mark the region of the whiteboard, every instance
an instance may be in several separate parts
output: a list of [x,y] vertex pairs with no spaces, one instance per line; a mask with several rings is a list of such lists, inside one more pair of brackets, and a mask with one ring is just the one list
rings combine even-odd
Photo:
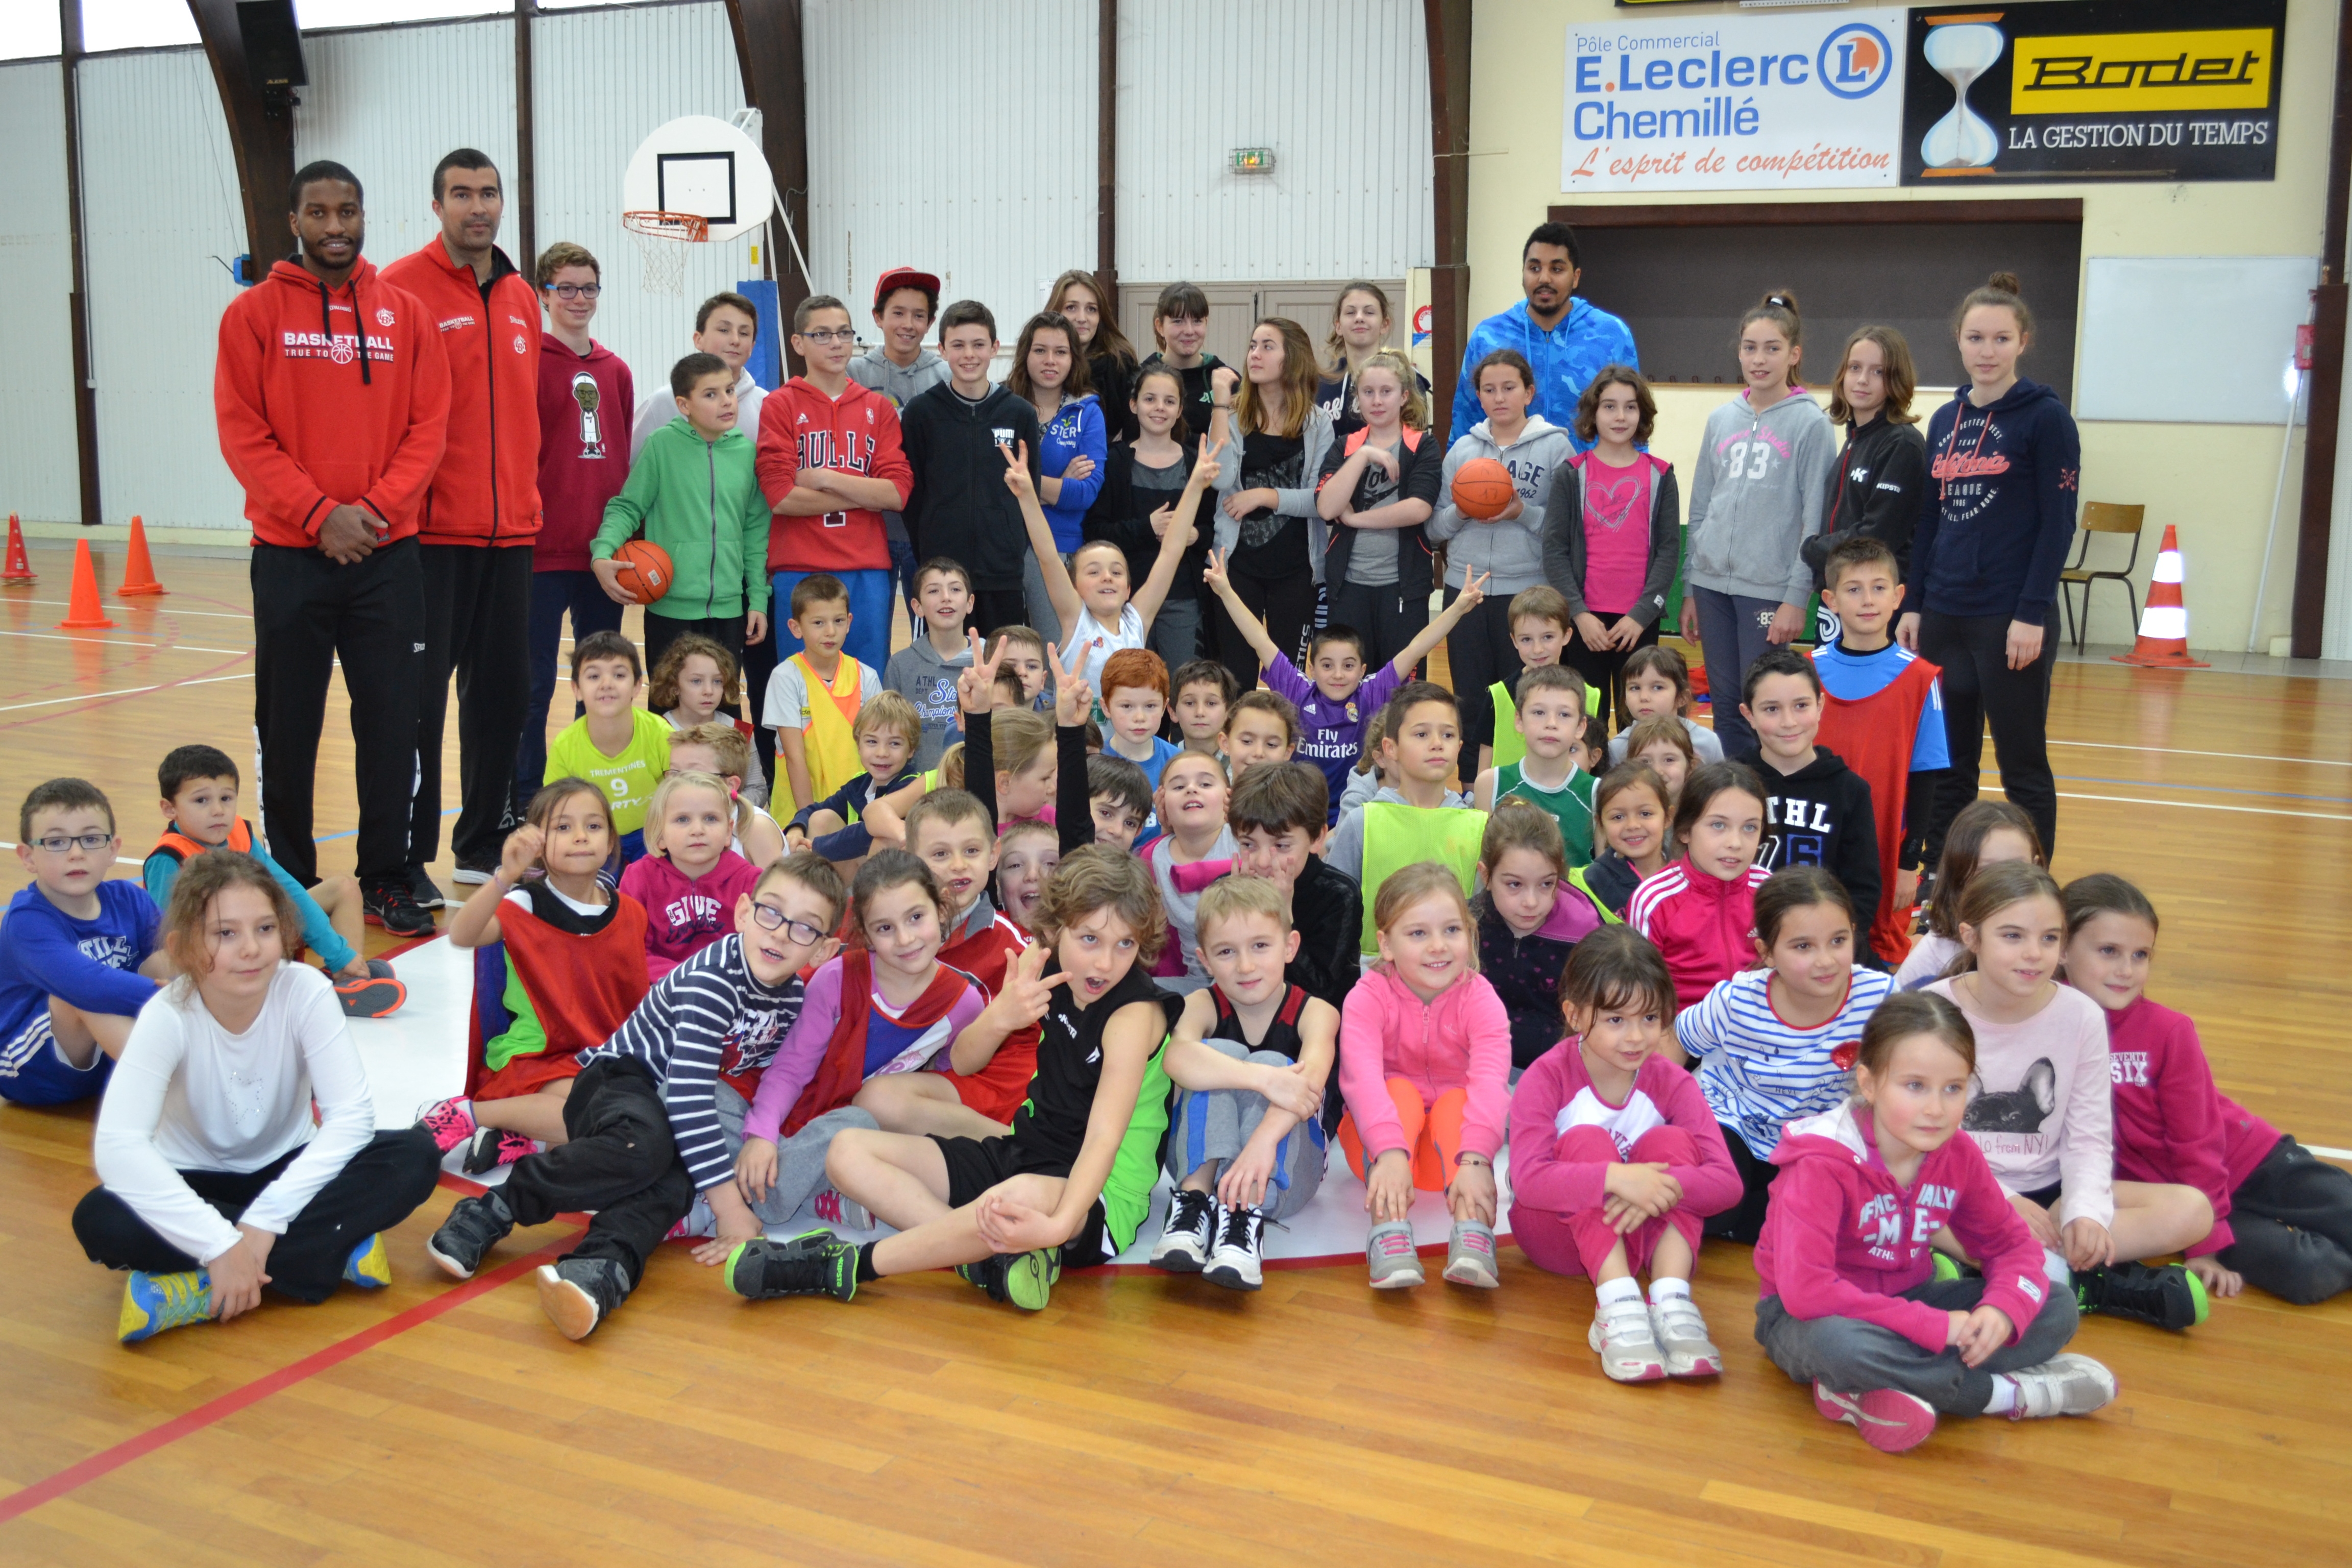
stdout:
[[2317,283],[2318,261],[2312,257],[2088,258],[2078,348],[2076,416],[2081,419],[2174,423],[2279,425],[2287,414],[2286,374],[2298,326],[2311,320],[2309,294]]

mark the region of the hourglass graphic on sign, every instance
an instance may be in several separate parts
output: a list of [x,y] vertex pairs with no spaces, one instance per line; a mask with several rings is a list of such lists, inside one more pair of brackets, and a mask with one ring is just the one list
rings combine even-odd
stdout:
[[2007,40],[2000,27],[1981,23],[1962,23],[1933,27],[1923,43],[1923,55],[1929,66],[1951,84],[1956,97],[1952,110],[1930,128],[1920,143],[1922,161],[1927,168],[1973,168],[1991,165],[2000,148],[1994,129],[1969,108],[1968,95],[1973,82],[1999,63]]

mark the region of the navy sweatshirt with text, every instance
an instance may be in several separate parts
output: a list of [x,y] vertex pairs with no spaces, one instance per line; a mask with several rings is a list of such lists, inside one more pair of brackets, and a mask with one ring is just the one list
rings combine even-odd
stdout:
[[2079,495],[2080,440],[2074,421],[2051,388],[2021,379],[1987,408],[1972,405],[1964,391],[1933,415],[1927,434],[1929,470],[1911,552],[1911,581],[1916,585],[1904,609],[1962,617],[2001,616],[2035,626],[2046,624],[2074,527]]

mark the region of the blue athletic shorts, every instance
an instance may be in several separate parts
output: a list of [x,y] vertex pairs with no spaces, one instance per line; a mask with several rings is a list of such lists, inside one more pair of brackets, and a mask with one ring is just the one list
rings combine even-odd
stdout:
[[45,1107],[73,1102],[100,1093],[109,1079],[113,1060],[100,1049],[89,1068],[76,1068],[66,1060],[55,1041],[47,1007],[43,1005],[16,1036],[0,1047],[0,1099],[20,1105]]

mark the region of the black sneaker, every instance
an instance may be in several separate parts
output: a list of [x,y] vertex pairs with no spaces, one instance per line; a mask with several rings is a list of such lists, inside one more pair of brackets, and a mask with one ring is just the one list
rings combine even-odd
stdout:
[[481,1195],[461,1199],[427,1242],[428,1255],[446,1272],[460,1280],[470,1279],[484,1258],[494,1246],[510,1233],[516,1222],[499,1191],[492,1189]]
[[856,1246],[836,1240],[829,1230],[814,1230],[780,1243],[763,1237],[737,1246],[726,1261],[724,1278],[728,1289],[747,1299],[762,1300],[798,1294],[826,1294],[845,1302],[852,1300],[857,1290]]
[[457,862],[452,879],[454,882],[466,885],[483,885],[492,880],[499,863],[496,860],[482,860],[461,857]]
[[428,910],[446,908],[446,900],[440,888],[432,880],[422,864],[412,864],[406,870],[406,879],[415,900],[420,907]]
[[2131,1261],[2074,1273],[2074,1285],[2079,1310],[2084,1315],[2096,1313],[2141,1321],[2176,1332],[2204,1322],[2210,1305],[2202,1281],[2182,1265],[2150,1266]]
[[1199,1273],[1206,1267],[1213,1246],[1218,1205],[1213,1194],[1180,1189],[1172,1193],[1163,1232],[1149,1260],[1152,1266],[1171,1272]]
[[541,1307],[564,1337],[574,1342],[583,1339],[626,1298],[630,1289],[621,1265],[610,1259],[572,1257],[536,1270]]
[[1262,1287],[1261,1251],[1265,1217],[1261,1207],[1237,1205],[1225,1208],[1213,1255],[1204,1272],[1204,1278],[1227,1289],[1255,1291]]
[[408,937],[427,934],[436,930],[433,914],[420,906],[406,878],[373,879],[362,885],[365,922],[378,926],[393,936]]
[[985,1291],[993,1301],[1008,1303],[1026,1311],[1042,1311],[1050,1302],[1051,1290],[1060,1273],[1059,1248],[1049,1248],[1016,1254],[998,1254],[979,1262],[956,1266],[956,1275]]

